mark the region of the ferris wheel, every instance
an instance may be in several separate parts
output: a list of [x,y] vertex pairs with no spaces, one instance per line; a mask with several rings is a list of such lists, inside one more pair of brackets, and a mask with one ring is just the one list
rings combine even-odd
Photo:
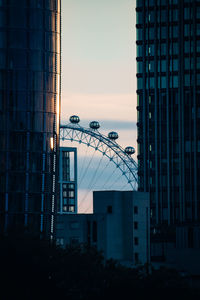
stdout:
[[[74,115],[69,118],[70,123],[60,125],[60,141],[62,142],[69,141],[77,143],[79,146],[83,145],[88,147],[86,148],[93,148],[94,151],[92,155],[90,155],[90,159],[87,166],[85,166],[84,174],[88,170],[95,152],[101,153],[101,158],[95,168],[95,172],[91,180],[93,183],[98,182],[99,174],[97,174],[98,169],[101,167],[103,159],[107,157],[107,162],[105,166],[101,171],[101,175],[103,175],[103,171],[110,165],[113,164],[115,167],[113,173],[118,169],[120,173],[119,178],[124,180],[129,187],[129,190],[137,190],[138,182],[138,178],[137,173],[138,167],[136,162],[132,157],[135,152],[134,147],[129,146],[124,149],[117,143],[118,133],[114,131],[109,132],[107,136],[99,132],[100,125],[98,121],[91,121],[88,129],[80,125],[80,117]],[[109,179],[113,177],[111,173]],[[92,186],[90,183],[90,189]]]

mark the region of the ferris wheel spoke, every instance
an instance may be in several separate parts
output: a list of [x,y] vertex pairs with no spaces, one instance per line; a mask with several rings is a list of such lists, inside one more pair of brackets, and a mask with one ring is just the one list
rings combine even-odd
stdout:
[[117,178],[114,178],[114,182],[113,180],[108,187],[109,189],[116,186],[114,185],[121,179],[119,178],[123,178],[123,175],[121,174],[119,174]]
[[85,153],[82,163],[80,169],[80,173],[79,177],[82,178],[82,176],[86,162],[87,155],[88,151],[88,147],[87,146]]
[[103,175],[110,164],[110,161],[108,161],[102,170],[98,177],[98,179],[97,177],[94,183],[94,188],[95,188],[97,181],[101,181],[102,175]]
[[96,151],[94,150],[92,155],[86,168],[84,171],[83,176],[82,174],[82,178],[80,178],[80,182],[79,184],[81,187],[81,184],[83,181],[86,175],[91,164],[94,157],[94,155]]
[[112,178],[112,177],[116,171],[117,169],[118,168],[114,168],[113,172],[110,174],[109,175],[106,179],[105,183],[102,185],[102,189],[106,187],[106,186],[110,181]]
[[100,161],[99,162],[97,167],[94,173],[94,175],[92,175],[92,177],[88,185],[87,190],[87,191],[84,196],[82,201],[84,201],[87,197],[88,195],[91,191],[93,186],[94,180],[95,182],[96,176],[97,174],[103,158],[103,156],[102,156]]

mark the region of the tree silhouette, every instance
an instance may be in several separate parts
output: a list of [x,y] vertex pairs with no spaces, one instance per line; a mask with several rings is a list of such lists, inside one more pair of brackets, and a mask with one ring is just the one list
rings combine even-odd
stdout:
[[200,296],[199,289],[194,290],[190,289],[187,281],[176,271],[167,269],[153,270],[151,274],[146,274],[146,267],[136,269],[124,267],[114,260],[105,261],[101,253],[94,248],[83,245],[69,246],[65,249],[60,248],[46,240],[41,240],[32,236],[22,236],[11,235],[8,237],[1,237],[0,244],[1,287],[0,294],[0,299],[43,299],[83,299],[113,299],[124,298],[130,294],[133,299],[136,295],[148,297],[152,295],[157,299],[158,295],[162,300],[164,296],[171,296],[178,292],[179,298],[184,296],[190,298]]

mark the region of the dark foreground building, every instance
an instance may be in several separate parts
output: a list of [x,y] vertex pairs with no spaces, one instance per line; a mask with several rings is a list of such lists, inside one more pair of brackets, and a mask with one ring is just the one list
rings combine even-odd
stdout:
[[56,237],[57,244],[63,247],[77,245],[85,245],[94,247],[103,254],[105,260],[113,259],[127,266],[132,267],[135,265],[143,265],[149,262],[150,251],[149,230],[149,194],[135,191],[93,191],[93,206],[94,210],[92,214],[87,214],[59,213],[57,217]]
[[30,232],[37,234],[41,233],[47,237],[53,237],[54,231],[54,214],[56,207],[56,188],[57,154],[59,135],[60,85],[60,0],[1,0],[0,5],[0,232],[6,232],[10,230],[27,228]]
[[150,191],[151,211],[151,239],[152,245],[151,254],[152,260],[166,260],[170,249],[179,254],[178,257],[192,257],[195,252],[199,253],[200,247],[200,125],[200,1],[194,0],[138,0],[136,9],[137,17],[137,62],[138,134],[139,191]]

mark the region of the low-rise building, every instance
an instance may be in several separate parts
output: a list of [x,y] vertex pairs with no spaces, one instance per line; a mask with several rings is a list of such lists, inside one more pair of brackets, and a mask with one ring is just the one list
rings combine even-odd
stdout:
[[93,214],[72,214],[68,215],[64,214],[59,214],[57,217],[57,241],[61,246],[65,247],[66,245],[79,243],[94,246],[103,253],[105,259],[114,259],[129,266],[139,264],[149,263],[150,256],[149,233],[149,197],[148,193],[129,191],[97,191],[93,193],[93,206],[94,210]]

